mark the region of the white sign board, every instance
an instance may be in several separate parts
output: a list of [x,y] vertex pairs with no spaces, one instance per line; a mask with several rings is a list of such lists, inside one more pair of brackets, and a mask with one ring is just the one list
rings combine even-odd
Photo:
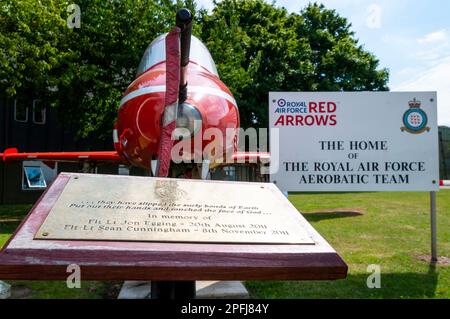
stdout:
[[272,132],[270,144],[272,168],[271,180],[283,191],[433,191],[439,190],[437,104],[435,92],[270,92],[269,97],[269,121],[271,130],[278,128],[278,138]]

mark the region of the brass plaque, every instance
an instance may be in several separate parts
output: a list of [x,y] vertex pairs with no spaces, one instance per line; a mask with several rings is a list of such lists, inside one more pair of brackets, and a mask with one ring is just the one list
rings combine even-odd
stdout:
[[224,182],[102,175],[85,175],[72,176],[34,238],[36,239],[70,240],[133,241],[166,242],[293,244],[315,244],[302,226],[303,220],[295,209],[275,186],[270,184]]

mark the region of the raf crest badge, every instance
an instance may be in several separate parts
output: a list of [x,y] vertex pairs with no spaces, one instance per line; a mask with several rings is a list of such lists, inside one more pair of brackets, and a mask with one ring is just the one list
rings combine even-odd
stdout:
[[427,127],[428,119],[427,114],[420,108],[422,103],[415,98],[409,102],[409,109],[404,113],[403,118],[403,122],[404,126],[401,127],[401,131],[405,131],[414,134],[418,134],[422,133],[426,131],[429,132],[431,127]]

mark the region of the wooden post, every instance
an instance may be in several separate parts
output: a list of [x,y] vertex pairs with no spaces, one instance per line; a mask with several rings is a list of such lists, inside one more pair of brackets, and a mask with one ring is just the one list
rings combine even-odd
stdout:
[[432,262],[436,262],[438,261],[437,250],[437,229],[436,198],[436,192],[432,191],[431,193],[430,191],[430,213],[431,235],[431,260]]

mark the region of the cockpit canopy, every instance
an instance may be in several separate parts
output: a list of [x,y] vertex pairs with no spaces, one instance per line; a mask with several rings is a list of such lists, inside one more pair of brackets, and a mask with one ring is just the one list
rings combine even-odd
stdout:
[[[164,61],[166,57],[165,50],[165,40],[167,33],[158,37],[149,45],[145,51],[137,71],[137,76],[143,73],[147,70],[155,65]],[[190,60],[196,63],[217,76],[218,74],[216,66],[212,58],[210,53],[204,44],[195,36],[191,36],[190,56]]]

